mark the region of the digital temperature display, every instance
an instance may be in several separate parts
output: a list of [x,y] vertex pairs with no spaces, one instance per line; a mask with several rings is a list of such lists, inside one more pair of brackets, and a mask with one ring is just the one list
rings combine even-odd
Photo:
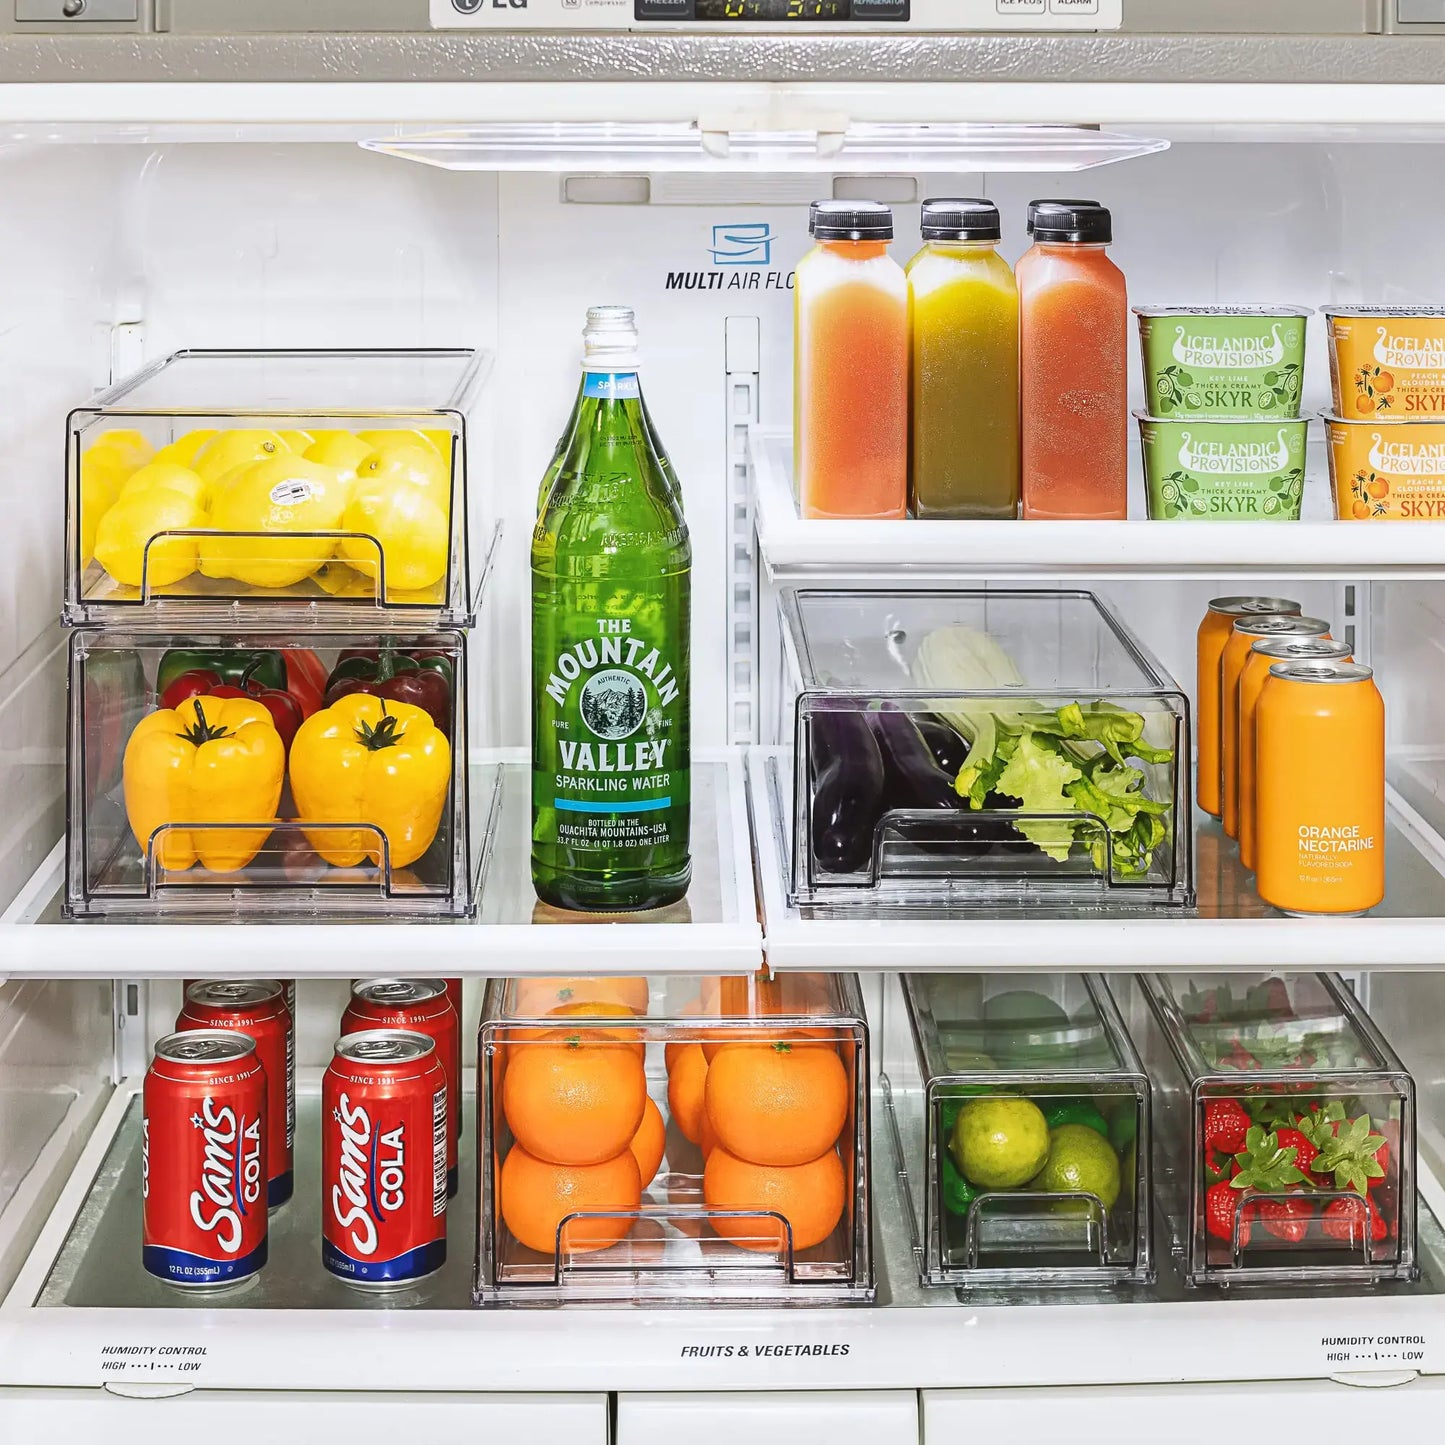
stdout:
[[637,20],[666,20],[707,23],[734,21],[744,23],[884,21],[907,21],[910,17],[910,0],[634,0]]

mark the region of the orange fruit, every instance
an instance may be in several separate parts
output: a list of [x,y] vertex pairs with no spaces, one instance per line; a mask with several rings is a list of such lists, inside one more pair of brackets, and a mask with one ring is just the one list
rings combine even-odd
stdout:
[[1395,388],[1395,378],[1391,372],[1382,369],[1374,380],[1373,384],[1376,392],[1383,395],[1388,394]]
[[[828,1005],[827,983],[822,975],[782,973],[772,977],[760,973],[752,976],[723,978],[718,1011],[721,1018],[755,1020],[810,1016],[825,1012]],[[797,1027],[780,1030],[744,1030],[734,1027],[713,1029],[704,1034],[704,1050],[710,1062],[722,1047],[739,1042],[811,1038],[827,1041],[835,1037],[836,1030]]]
[[516,979],[513,1013],[521,1017],[545,1016],[560,1007],[579,1002],[622,1004],[635,1014],[646,1013],[649,1001],[649,987],[646,979],[638,977],[549,977]]
[[[635,1018],[633,1011],[623,1004],[610,1002],[581,1002],[562,1005],[550,1011],[549,1016],[584,1018],[588,1020],[610,1018]],[[637,1028],[603,1028],[595,1031],[628,1045],[640,1059],[645,1059],[646,1046]]]
[[591,1252],[615,1244],[626,1235],[634,1221],[626,1217],[567,1218],[580,1211],[632,1211],[640,1207],[641,1185],[636,1157],[626,1148],[615,1158],[587,1166],[562,1166],[539,1160],[519,1146],[512,1147],[503,1163],[500,1180],[500,1210],[507,1227],[521,1244],[544,1255],[554,1255],[560,1249],[565,1253]]
[[[800,1252],[820,1244],[832,1234],[842,1216],[845,1203],[845,1177],[839,1156],[832,1150],[804,1164],[789,1167],[761,1166],[741,1160],[719,1145],[708,1157],[704,1175],[704,1197],[708,1208],[718,1210],[767,1210],[781,1214],[791,1228],[793,1252]],[[747,1249],[770,1252],[783,1250],[787,1237],[777,1221],[766,1218],[712,1218],[714,1232]]]
[[1351,508],[1352,516],[1356,519],[1364,520],[1370,518],[1371,510],[1368,503],[1363,501],[1355,501]]
[[642,1121],[647,1097],[644,1069],[633,1049],[597,1031],[579,1030],[512,1047],[503,1084],[503,1109],[516,1142],[538,1159],[551,1164],[586,1165],[603,1162],[627,1150]]
[[705,1107],[721,1147],[738,1157],[760,1165],[791,1167],[803,1164],[832,1148],[847,1121],[849,1097],[848,1076],[835,1050],[780,1040],[769,1043],[736,1044],[720,1049],[709,1065],[705,1083]]
[[705,1160],[718,1145],[717,1133],[705,1108],[702,1116],[701,1133],[698,1146]]
[[1377,478],[1369,483],[1366,489],[1369,496],[1377,500],[1382,499],[1389,494],[1389,484],[1384,478]]
[[695,1145],[701,1140],[706,1078],[709,1067],[701,1046],[697,1044],[685,1045],[676,1058],[668,1083],[668,1103],[671,1116],[686,1139]]
[[650,1097],[646,1100],[642,1121],[630,1144],[631,1151],[637,1161],[641,1178],[641,1189],[646,1190],[657,1175],[665,1152],[666,1126],[662,1114],[655,1102]]
[[1362,394],[1356,399],[1355,406],[1356,411],[1361,414],[1373,413],[1376,409],[1376,404],[1374,398],[1366,394]]

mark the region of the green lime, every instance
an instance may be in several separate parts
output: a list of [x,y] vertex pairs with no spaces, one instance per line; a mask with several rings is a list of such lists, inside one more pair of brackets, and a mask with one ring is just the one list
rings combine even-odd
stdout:
[[998,994],[987,1000],[983,1007],[983,1017],[991,1023],[1006,1023],[1051,1028],[1066,1026],[1069,1022],[1067,1011],[1047,996],[1031,990],[1014,990]]
[[965,1180],[958,1171],[946,1149],[940,1156],[940,1175],[943,1206],[948,1213],[965,1217],[973,1201],[978,1197],[979,1191]]
[[1093,1102],[1079,1099],[1062,1099],[1041,1104],[1047,1124],[1051,1131],[1070,1124],[1085,1126],[1094,1130],[1105,1138],[1109,1138],[1109,1124]]
[[955,1162],[965,1179],[984,1190],[1020,1188],[1037,1174],[1048,1156],[1050,1136],[1043,1114],[1033,1102],[1022,1098],[997,1097],[967,1101],[960,1111],[949,1145]]
[[1054,1193],[1082,1193],[1096,1196],[1107,1210],[1113,1206],[1119,1195],[1121,1183],[1119,1160],[1107,1140],[1087,1125],[1065,1124],[1052,1132],[1046,1161],[1031,1183],[1032,1189]]
[[1136,1105],[1121,1110],[1115,1114],[1109,1126],[1108,1137],[1115,1151],[1121,1154],[1128,1148],[1132,1147],[1137,1137],[1138,1123],[1138,1111]]

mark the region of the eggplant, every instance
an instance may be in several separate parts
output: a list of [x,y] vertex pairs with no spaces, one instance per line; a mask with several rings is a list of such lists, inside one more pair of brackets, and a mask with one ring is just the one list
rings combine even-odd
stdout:
[[884,808],[885,770],[877,741],[862,713],[855,710],[819,709],[809,714],[810,759],[812,779],[811,812],[811,835],[816,865],[826,873],[854,873],[865,867],[872,857],[874,830]]
[[938,765],[951,778],[956,779],[966,763],[971,750],[963,736],[947,723],[931,714],[924,713],[916,715],[914,722]]

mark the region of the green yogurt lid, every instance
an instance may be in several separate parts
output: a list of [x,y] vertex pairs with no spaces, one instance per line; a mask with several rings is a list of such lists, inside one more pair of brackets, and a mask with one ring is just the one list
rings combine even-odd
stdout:
[[1133,412],[1139,422],[1173,426],[1180,425],[1195,427],[1228,426],[1273,427],[1308,427],[1310,417],[1287,417],[1268,413],[1243,417],[1217,414],[1210,412],[1197,412],[1183,413],[1169,417],[1157,417],[1142,409]]
[[1312,308],[1290,304],[1273,305],[1209,305],[1187,306],[1136,306],[1132,308],[1135,314],[1144,317],[1195,316],[1248,317],[1252,316],[1305,318],[1315,313]]

